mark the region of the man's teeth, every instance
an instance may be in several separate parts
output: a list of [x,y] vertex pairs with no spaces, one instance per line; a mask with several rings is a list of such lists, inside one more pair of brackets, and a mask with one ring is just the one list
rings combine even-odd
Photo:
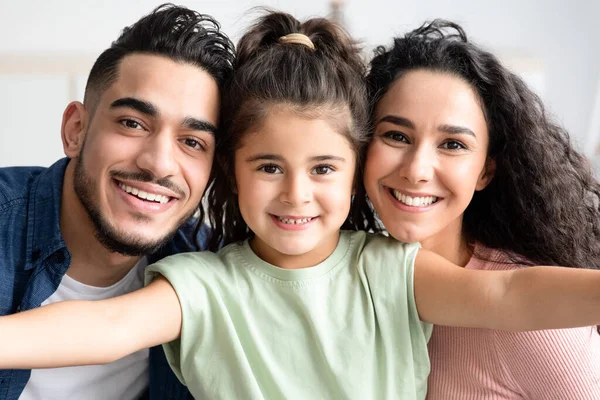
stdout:
[[297,219],[292,219],[284,218],[277,216],[276,217],[279,221],[284,223],[287,224],[304,224],[309,222],[314,218],[312,217]]
[[428,206],[434,203],[438,200],[438,197],[433,196],[421,197],[411,197],[401,193],[400,191],[392,190],[394,197],[399,201],[409,206],[419,207]]
[[169,201],[169,197],[158,194],[150,193],[143,191],[133,187],[131,187],[119,182],[118,184],[120,188],[128,193],[136,196],[141,199],[149,201],[153,201],[158,203],[165,204]]

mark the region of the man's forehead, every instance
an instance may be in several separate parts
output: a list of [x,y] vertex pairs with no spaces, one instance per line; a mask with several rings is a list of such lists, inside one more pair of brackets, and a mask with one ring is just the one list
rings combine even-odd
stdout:
[[149,86],[172,85],[186,79],[188,85],[194,84],[199,85],[216,86],[214,79],[207,71],[200,67],[189,63],[175,61],[165,56],[157,55],[134,53],[123,58],[118,66],[116,79],[113,84],[123,87],[132,87],[130,88]]
[[122,98],[133,98],[153,104],[160,111],[171,111],[177,114],[203,113],[205,109],[212,108],[214,103],[219,101],[219,90],[213,77],[201,68],[187,63],[180,63],[163,56],[143,54],[132,54],[124,58],[119,65],[117,77],[105,92],[103,102],[105,107],[109,107],[115,101]]

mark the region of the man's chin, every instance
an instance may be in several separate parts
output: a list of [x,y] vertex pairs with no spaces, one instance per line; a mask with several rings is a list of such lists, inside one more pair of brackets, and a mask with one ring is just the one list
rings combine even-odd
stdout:
[[[155,253],[172,239],[176,232],[176,228],[172,228],[167,235],[159,237],[139,236],[139,229],[135,231],[118,231],[110,229],[96,230],[96,236],[99,241],[105,248],[111,252],[121,254],[125,256],[142,256]],[[150,229],[146,227],[142,229]]]

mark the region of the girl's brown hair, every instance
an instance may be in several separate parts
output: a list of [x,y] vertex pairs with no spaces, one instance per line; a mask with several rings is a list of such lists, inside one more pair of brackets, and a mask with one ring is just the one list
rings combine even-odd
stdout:
[[[322,118],[331,120],[354,148],[358,165],[355,178],[356,194],[352,200],[351,211],[342,229],[372,229],[375,222],[369,207],[363,206],[366,199],[362,182],[362,162],[367,141],[368,107],[364,77],[365,69],[358,46],[342,28],[328,19],[314,18],[301,23],[289,14],[278,12],[269,12],[256,22],[242,38],[239,43],[234,75],[225,86],[223,98],[222,117],[223,136],[218,140],[212,182],[208,195],[210,224],[214,229],[208,248],[214,251],[220,246],[248,238],[251,233],[240,213],[235,189],[234,166],[235,151],[240,147],[246,133],[260,126],[273,107],[286,107],[308,118]],[[280,38],[294,33],[306,35],[314,45],[285,41]]]

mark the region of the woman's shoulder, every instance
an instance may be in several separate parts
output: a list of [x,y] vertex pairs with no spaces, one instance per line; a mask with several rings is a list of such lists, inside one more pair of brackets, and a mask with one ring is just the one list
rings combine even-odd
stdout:
[[476,243],[473,248],[473,254],[466,268],[480,270],[510,270],[524,268],[530,266],[531,264],[526,258],[508,250],[496,249],[486,246],[480,243]]

